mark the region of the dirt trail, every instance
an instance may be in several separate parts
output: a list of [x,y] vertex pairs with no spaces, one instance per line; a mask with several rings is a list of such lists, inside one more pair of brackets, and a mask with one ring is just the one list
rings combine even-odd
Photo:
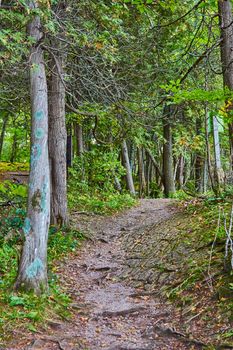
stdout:
[[[76,350],[80,349],[87,350],[115,350],[194,349],[201,349],[203,345],[188,342],[186,338],[176,333],[170,326],[175,315],[171,305],[167,305],[152,293],[148,293],[140,287],[136,289],[131,282],[130,277],[127,273],[128,262],[127,257],[130,252],[126,251],[125,238],[129,236],[132,246],[137,243],[139,232],[145,231],[152,226],[171,219],[175,212],[170,200],[161,199],[157,200],[142,200],[139,206],[113,217],[92,216],[74,213],[73,220],[78,223],[78,228],[85,232],[87,231],[92,235],[93,239],[86,242],[78,255],[60,266],[60,274],[62,282],[66,285],[73,298],[73,306],[76,311],[72,322],[51,322],[47,331],[28,337],[28,335],[22,336],[20,341],[5,350],[32,350],[47,349]],[[128,243],[127,250],[131,249]]]

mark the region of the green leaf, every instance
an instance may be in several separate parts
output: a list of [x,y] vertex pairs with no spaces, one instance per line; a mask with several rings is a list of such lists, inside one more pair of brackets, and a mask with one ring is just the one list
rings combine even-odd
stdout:
[[21,306],[25,305],[25,301],[24,298],[18,296],[14,296],[14,295],[10,297],[10,306],[14,306],[23,305]]

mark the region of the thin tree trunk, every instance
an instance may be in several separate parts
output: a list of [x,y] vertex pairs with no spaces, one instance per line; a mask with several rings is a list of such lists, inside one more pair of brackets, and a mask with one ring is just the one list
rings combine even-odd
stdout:
[[9,114],[6,114],[4,117],[2,127],[0,138],[0,158],[2,154],[3,145],[5,134],[7,123],[9,118]]
[[146,182],[147,188],[146,190],[148,198],[150,195],[150,191],[151,177],[152,163],[151,159],[148,154],[148,152],[146,152],[147,160],[146,164],[147,164],[146,178]]
[[76,143],[77,147],[77,154],[78,156],[82,156],[84,152],[83,134],[82,125],[78,123],[76,123],[75,126]]
[[17,150],[17,141],[18,141],[16,132],[14,132],[12,146],[10,160],[11,163],[15,162],[16,158]]
[[67,138],[66,155],[66,161],[67,169],[71,167],[72,165],[73,153],[72,136],[72,127],[70,123],[67,127]]
[[163,177],[164,191],[165,197],[169,197],[173,195],[175,192],[175,185],[174,181],[173,164],[172,143],[172,137],[171,126],[169,120],[171,116],[171,107],[166,107],[165,110],[166,114],[168,114],[165,119],[164,117],[163,124],[163,135],[164,139],[163,150]]
[[59,226],[66,225],[68,224],[67,195],[66,159],[66,148],[67,136],[65,120],[65,87],[62,80],[64,75],[63,68],[64,62],[63,55],[58,52],[54,53],[55,57],[51,54],[50,61],[50,65],[49,94],[49,154],[51,170],[51,184],[52,188],[51,193],[51,224]]
[[223,170],[221,166],[221,154],[219,136],[218,125],[218,121],[216,117],[214,115],[213,120],[213,135],[214,147],[215,165],[215,173],[216,183],[218,188],[218,192],[220,192],[220,187],[223,182]]
[[128,149],[127,144],[125,140],[123,140],[122,145],[122,156],[123,164],[126,170],[126,179],[127,187],[131,194],[134,195],[135,195],[135,191],[133,179],[131,169],[129,160]]
[[145,177],[144,166],[143,154],[143,150],[140,148],[137,149],[138,155],[138,166],[139,184],[139,196],[141,199],[144,194],[146,185]]
[[179,189],[182,189],[184,184],[184,171],[185,163],[184,156],[181,154],[179,157],[178,163],[178,167],[177,172],[178,170],[178,177],[177,175]]
[[[23,230],[25,237],[15,288],[19,289],[32,290],[38,294],[47,288],[47,246],[48,230],[50,218],[50,180],[48,150],[48,106],[47,85],[45,69],[44,55],[42,47],[38,44],[42,36],[40,18],[36,15],[28,25],[28,35],[34,39],[34,43],[30,53],[30,74],[31,96],[32,115],[31,138],[31,156],[29,182],[29,188],[27,216],[24,223]],[[30,1],[29,6],[34,9],[38,7],[37,1]]]
[[153,155],[149,149],[147,148],[146,150],[152,162],[152,163],[154,166],[157,172],[161,179],[163,179],[163,175],[160,169],[160,167],[158,163],[156,161]]
[[205,193],[207,191],[208,183],[208,166],[207,161],[205,158],[203,169],[203,178],[202,182],[203,186],[202,192]]
[[209,140],[208,123],[208,111],[206,103],[205,105],[205,134],[206,144],[207,162],[208,170],[211,186],[214,193],[217,194],[213,177],[212,173],[211,158],[210,147]]
[[[201,192],[201,191],[202,183],[201,185],[202,179],[202,171],[203,159],[199,151],[196,152],[195,163],[195,187],[197,192]],[[196,134],[198,137],[201,133],[201,131],[202,123],[201,118],[197,118],[196,123]]]

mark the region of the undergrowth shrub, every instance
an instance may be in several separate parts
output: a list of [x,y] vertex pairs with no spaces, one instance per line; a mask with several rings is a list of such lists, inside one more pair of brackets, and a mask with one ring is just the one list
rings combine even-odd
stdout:
[[126,208],[131,207],[136,201],[126,192],[119,193],[115,186],[116,178],[120,179],[125,174],[125,170],[118,159],[117,152],[110,151],[108,150],[104,152],[96,146],[92,151],[86,152],[80,157],[75,158],[73,166],[70,170],[69,185],[69,193],[68,195],[70,207],[80,210],[89,211],[96,213],[106,214]]
[[48,261],[49,293],[40,296],[36,296],[31,293],[14,293],[13,286],[17,273],[21,250],[23,237],[21,231],[26,213],[25,209],[18,207],[6,207],[1,211],[0,220],[0,346],[14,328],[26,328],[32,331],[36,331],[37,324],[47,319],[50,319],[58,316],[63,317],[69,317],[69,310],[70,298],[59,285],[59,280],[56,271],[56,261],[62,258],[70,252],[74,252],[80,245],[84,237],[83,234],[73,229],[64,229],[57,231],[54,227],[50,227],[48,245]]

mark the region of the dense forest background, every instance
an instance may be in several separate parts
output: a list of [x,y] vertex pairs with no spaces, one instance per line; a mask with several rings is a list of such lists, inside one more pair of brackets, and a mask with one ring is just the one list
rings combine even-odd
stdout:
[[[50,114],[66,114],[67,150],[67,165],[72,168],[71,172],[82,192],[88,191],[88,186],[115,191],[129,190],[133,195],[158,197],[163,191],[166,196],[173,196],[176,191],[205,192],[212,189],[217,194],[221,185],[228,186],[231,182],[231,137],[228,132],[231,122],[231,82],[226,78],[232,74],[226,47],[231,45],[231,13],[223,13],[224,18],[219,22],[217,1],[184,2],[180,3],[159,1],[111,2],[53,2],[39,1],[37,11],[41,17],[43,32],[38,45],[43,49],[48,86],[52,106]],[[30,94],[28,86],[29,51],[34,39],[25,30],[30,17],[34,13],[24,1],[8,2],[1,5],[1,21],[3,25],[1,33],[1,127],[0,152],[2,161],[19,162],[28,162],[30,149]],[[55,85],[61,98],[53,95]],[[223,89],[223,76],[225,84]]]
[[[4,261],[0,265],[0,275],[3,279],[3,291],[8,289],[32,291],[39,296],[49,289],[48,260],[58,258],[59,253],[74,249],[76,242],[84,236],[75,230],[72,223],[72,213],[110,214],[137,204],[138,198],[173,198],[190,202],[190,207],[202,201],[216,205],[206,217],[214,218],[215,229],[219,230],[222,219],[221,243],[225,250],[225,265],[228,258],[231,271],[233,246],[231,235],[233,212],[231,206],[233,175],[233,18],[232,0],[168,0],[91,0],[0,0],[0,193],[2,214],[1,218],[0,251]],[[208,243],[211,248],[210,261],[218,238],[214,235]],[[3,296],[2,303],[20,303],[20,297],[13,296],[7,301]],[[48,244],[51,238],[53,250]]]

